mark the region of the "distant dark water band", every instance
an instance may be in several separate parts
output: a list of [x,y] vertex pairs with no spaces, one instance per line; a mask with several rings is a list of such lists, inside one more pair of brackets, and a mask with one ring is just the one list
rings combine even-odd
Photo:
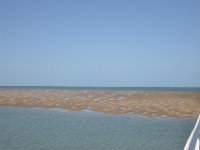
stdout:
[[200,87],[77,87],[59,86],[0,86],[0,89],[55,89],[72,90],[102,90],[125,91],[145,91],[160,92],[164,91],[171,92],[200,92]]

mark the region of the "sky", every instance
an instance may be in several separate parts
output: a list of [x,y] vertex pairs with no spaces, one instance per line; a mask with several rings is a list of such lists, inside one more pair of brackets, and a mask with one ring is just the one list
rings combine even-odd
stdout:
[[87,0],[0,0],[0,86],[96,86],[154,87],[200,87],[200,0]]

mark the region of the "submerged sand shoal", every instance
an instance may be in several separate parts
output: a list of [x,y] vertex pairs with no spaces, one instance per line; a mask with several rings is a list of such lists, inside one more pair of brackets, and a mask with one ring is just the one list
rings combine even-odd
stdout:
[[31,107],[54,108],[61,108],[66,109],[72,111],[78,111],[88,109],[99,112],[116,115],[117,114],[134,114],[147,116],[154,117],[158,117],[162,116],[182,118],[193,118],[197,117],[200,112],[200,93],[196,92],[156,92],[134,91],[120,91],[98,90],[75,90],[37,89],[0,89],[0,106],[26,107]]

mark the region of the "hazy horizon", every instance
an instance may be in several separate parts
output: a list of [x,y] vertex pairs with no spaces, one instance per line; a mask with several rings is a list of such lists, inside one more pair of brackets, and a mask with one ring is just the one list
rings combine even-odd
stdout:
[[45,86],[47,85],[11,85],[1,86],[0,84],[0,88],[3,87],[34,87],[32,88],[37,87],[35,88],[40,87],[53,87],[57,88],[55,87],[62,88],[200,88],[200,87],[196,86],[197,87],[193,86],[195,87],[189,86],[178,86],[180,87],[176,86],[171,86],[173,87],[166,86],[160,87],[162,86],[75,86],[77,85],[73,86],[66,86],[68,85],[64,86],[66,85],[61,86],[51,85]]

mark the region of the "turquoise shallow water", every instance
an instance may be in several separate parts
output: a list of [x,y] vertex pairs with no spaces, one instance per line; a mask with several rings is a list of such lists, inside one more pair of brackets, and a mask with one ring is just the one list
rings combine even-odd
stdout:
[[94,113],[92,112],[69,112],[62,110],[53,109],[53,110],[22,108],[14,108],[0,107],[0,150],[74,150],[148,150],[182,150],[189,135],[195,123],[195,120],[187,120],[164,118],[147,118],[127,115],[119,116],[114,116]]

